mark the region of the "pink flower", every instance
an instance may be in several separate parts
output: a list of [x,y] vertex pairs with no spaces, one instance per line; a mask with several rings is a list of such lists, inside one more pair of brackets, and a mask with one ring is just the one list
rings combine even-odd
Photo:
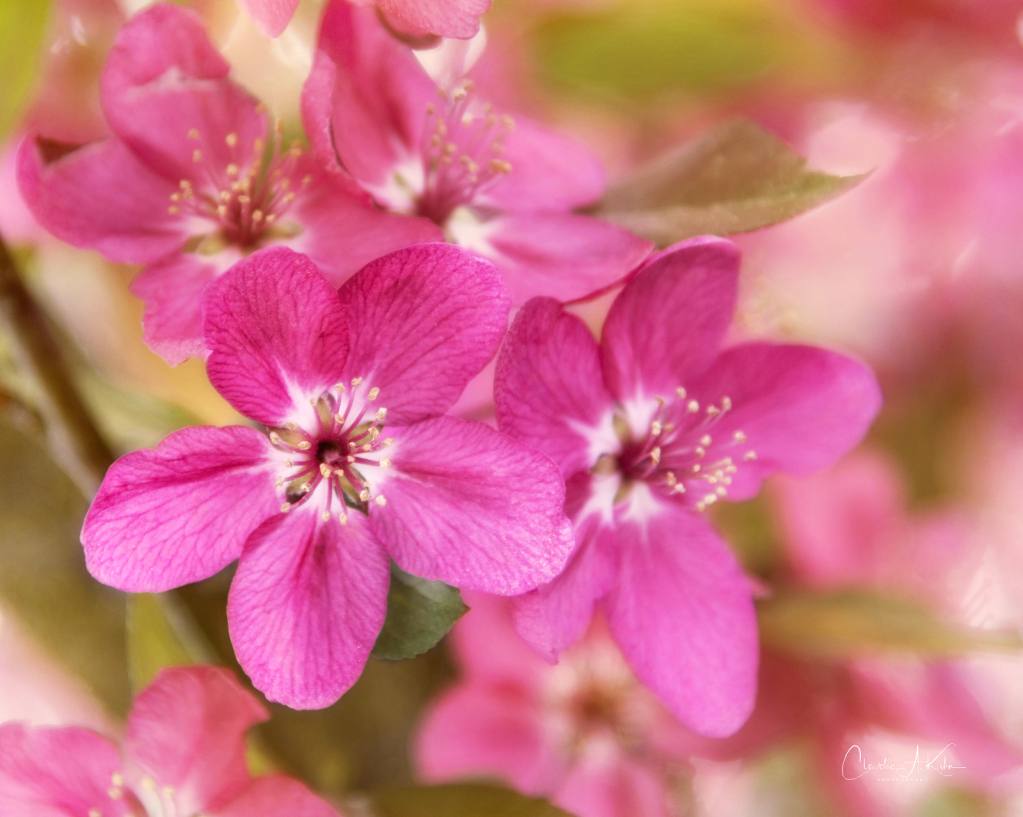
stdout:
[[337,817],[336,811],[299,782],[277,774],[251,778],[246,767],[244,735],[248,728],[268,718],[265,709],[225,670],[208,666],[166,669],[137,696],[120,753],[113,743],[84,728],[33,728],[14,721],[0,726],[0,813],[6,817],[188,817],[201,814],[211,817]]
[[436,228],[425,221],[390,217],[371,207],[335,177],[318,170],[316,162],[296,145],[283,146],[280,131],[268,133],[266,109],[228,78],[229,67],[209,41],[197,15],[174,5],[158,4],[135,16],[119,33],[102,74],[102,101],[112,137],[76,148],[33,138],[24,141],[19,158],[19,183],[26,202],[40,223],[56,236],[76,246],[94,249],[116,262],[148,265],[133,283],[133,291],[146,301],[145,341],[173,365],[205,351],[201,334],[200,293],[215,277],[245,255],[270,244],[282,244],[311,255],[336,286],[370,260],[399,247],[441,237]]
[[[375,5],[392,29],[415,38],[430,35],[463,39],[472,38],[480,28],[479,17],[490,9],[491,0],[352,0],[356,5],[365,6]],[[282,33],[295,12],[300,0],[238,0],[267,36],[276,37]]]
[[157,449],[131,453],[112,465],[86,518],[82,537],[89,569],[100,581],[128,591],[160,591],[208,577],[240,557],[227,608],[231,635],[241,665],[267,697],[297,708],[323,707],[335,701],[357,679],[384,620],[389,579],[388,555],[410,574],[503,595],[521,594],[560,573],[573,545],[570,526],[563,513],[564,487],[556,466],[545,456],[482,424],[442,415],[495,352],[507,325],[508,296],[494,267],[458,248],[437,243],[404,249],[370,263],[336,292],[309,260],[285,248],[270,248],[245,259],[211,285],[204,300],[204,332],[211,351],[207,369],[212,384],[239,411],[268,428],[268,435],[247,427],[194,427],[171,434]]
[[462,679],[435,702],[420,725],[412,753],[417,771],[426,782],[443,782],[468,777],[495,777],[532,796],[543,796],[579,817],[666,817],[676,813],[670,806],[672,784],[683,770],[691,738],[681,725],[632,674],[621,653],[598,619],[582,642],[565,652],[557,666],[544,662],[519,639],[511,625],[509,605],[499,598],[472,596],[472,609],[453,629],[453,646]]
[[[696,753],[720,759],[755,756],[786,741],[808,741],[815,775],[824,782],[842,815],[880,815],[890,813],[870,786],[875,775],[864,775],[854,745],[869,756],[868,738],[882,734],[902,736],[934,752],[952,743],[948,759],[963,767],[954,772],[958,783],[990,788],[995,779],[1023,763],[1023,752],[1011,745],[985,717],[966,666],[952,662],[873,657],[850,660],[810,661],[793,655],[765,651],[761,666],[758,700],[753,715],[740,731],[726,741],[709,741]],[[778,480],[779,522],[787,552],[789,584],[820,589],[871,587],[938,602],[965,598],[977,564],[964,520],[953,510],[907,515],[900,477],[886,460],[876,455],[857,454],[810,480]],[[881,757],[866,757],[867,762],[879,762]]]
[[495,392],[499,428],[552,456],[567,480],[567,511],[575,526],[577,547],[567,569],[557,580],[518,600],[516,623],[521,635],[551,659],[581,636],[598,602],[634,671],[684,723],[703,734],[729,735],[744,722],[753,705],[757,660],[757,634],[749,584],[731,553],[699,513],[721,498],[740,500],[755,495],[764,476],[779,470],[803,475],[831,463],[859,441],[880,405],[880,392],[871,370],[847,357],[812,347],[750,343],[720,348],[735,306],[739,259],[736,246],[722,239],[699,237],[654,256],[625,287],[610,308],[599,347],[583,323],[550,299],[533,299],[519,312],[498,359]]
[[334,172],[353,179],[389,211],[428,218],[444,229],[447,238],[491,260],[501,269],[515,304],[539,294],[565,301],[583,298],[622,278],[648,255],[651,244],[608,222],[571,212],[599,200],[606,184],[600,163],[584,147],[531,121],[502,115],[476,97],[472,82],[456,71],[452,83],[437,87],[409,49],[394,40],[369,11],[335,0],[325,11],[316,60],[303,94],[303,116],[315,152]]

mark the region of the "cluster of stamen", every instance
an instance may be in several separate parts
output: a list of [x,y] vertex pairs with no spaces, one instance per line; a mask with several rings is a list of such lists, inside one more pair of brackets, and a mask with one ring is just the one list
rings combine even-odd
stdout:
[[327,502],[321,514],[324,521],[332,519],[334,496],[338,500],[337,519],[342,525],[348,524],[348,509],[357,509],[367,514],[370,502],[383,506],[387,501],[381,493],[373,496],[371,487],[361,470],[367,467],[389,468],[392,462],[382,455],[395,439],[381,437],[387,414],[387,408],[374,408],[380,388],[364,386],[362,377],[356,377],[348,386],[340,383],[318,398],[311,400],[317,414],[317,427],[312,433],[292,423],[269,430],[270,442],[286,456],[284,463],[285,472],[275,482],[283,491],[285,500],[279,510],[286,513],[306,500],[324,481],[327,485]]
[[418,213],[442,225],[456,208],[471,201],[479,194],[495,184],[512,170],[511,163],[504,158],[504,141],[515,125],[511,116],[495,114],[491,104],[476,105],[472,81],[466,81],[450,93],[438,87],[439,103],[427,105],[427,120],[423,138],[424,186],[418,202]]
[[[652,418],[646,435],[638,440],[633,440],[624,419],[615,423],[624,444],[622,453],[612,465],[623,474],[623,498],[633,481],[641,480],[673,496],[688,495],[699,512],[726,496],[740,464],[757,459],[756,452],[747,446],[747,436],[741,429],[722,435],[715,433],[715,428],[732,408],[732,400],[724,395],[718,403],[704,406],[688,395],[684,387],[678,387],[674,399],[657,398],[658,407]],[[598,462],[597,472],[601,470],[602,463]]]
[[170,195],[169,214],[199,216],[214,223],[213,244],[230,244],[246,249],[255,249],[268,233],[293,234],[296,225],[282,225],[280,221],[302,189],[312,183],[311,175],[298,176],[298,163],[303,151],[297,140],[285,149],[281,124],[278,120],[269,138],[258,137],[253,141],[249,155],[236,133],[229,133],[224,140],[230,150],[231,160],[224,168],[214,166],[207,159],[213,152],[200,131],[194,128],[188,132],[188,140],[194,144],[192,159],[198,171],[193,178],[180,180],[178,190]]
[[[111,782],[106,794],[113,800],[122,802],[133,817],[180,817],[175,797],[176,792],[173,786],[158,786],[155,780],[148,776],[143,776],[139,782],[138,790],[134,791],[126,786],[123,774],[115,771],[111,777]],[[90,808],[87,813],[87,817],[105,817],[101,808]],[[205,817],[200,814],[195,817]]]

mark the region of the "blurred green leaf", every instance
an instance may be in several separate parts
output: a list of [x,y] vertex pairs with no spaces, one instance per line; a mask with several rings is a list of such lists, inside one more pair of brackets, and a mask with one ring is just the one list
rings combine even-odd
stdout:
[[759,229],[794,217],[855,186],[864,176],[841,177],[807,169],[805,159],[771,133],[750,120],[738,119],[725,122],[704,133],[694,142],[664,156],[612,186],[595,212],[664,247],[699,234],[729,235]]
[[0,142],[16,124],[34,82],[49,10],[49,0],[0,0],[0,95]]
[[834,817],[835,809],[829,806],[828,795],[821,781],[828,779],[819,765],[820,757],[809,745],[798,743],[774,749],[751,763],[753,774],[752,788],[748,796],[748,802],[755,805],[757,814],[791,817]]
[[926,798],[915,813],[919,817],[994,817],[1005,812],[997,808],[987,796],[980,792],[955,788],[949,788],[934,794]]
[[158,594],[129,594],[127,605],[128,664],[132,688],[136,693],[153,681],[161,669],[168,667],[219,663],[215,654],[192,620],[190,615],[170,593]]
[[464,603],[458,590],[442,582],[423,579],[407,573],[392,562],[386,620],[372,652],[373,657],[391,660],[404,660],[426,652],[438,643],[464,613],[469,609]]
[[356,805],[352,812],[356,815],[366,814],[375,817],[568,817],[567,813],[543,800],[527,797],[509,789],[494,785],[467,783],[453,785],[408,787],[378,793],[371,796],[368,804]]
[[1023,645],[1018,633],[955,626],[942,621],[922,605],[910,600],[869,590],[848,589],[830,592],[796,592],[780,594],[758,603],[758,617],[762,642],[771,648],[812,657],[840,658],[870,653],[906,653],[931,657],[953,656],[973,651],[1019,650]]
[[0,595],[50,653],[81,678],[114,714],[126,713],[131,700],[125,643],[125,596],[95,581],[86,570],[79,534],[88,503],[70,478],[54,463],[43,446],[6,423],[0,422]]

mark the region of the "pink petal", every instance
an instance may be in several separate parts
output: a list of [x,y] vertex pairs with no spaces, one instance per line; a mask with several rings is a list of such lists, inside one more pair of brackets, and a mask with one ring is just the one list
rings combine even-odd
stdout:
[[613,401],[604,386],[598,346],[588,328],[577,317],[566,314],[559,303],[553,299],[535,298],[520,310],[507,334],[498,357],[494,389],[498,425],[501,430],[552,458],[566,477],[593,466],[588,441],[580,429],[599,427],[603,417],[613,409]]
[[105,739],[88,730],[77,728],[31,728],[15,721],[0,725],[0,813],[6,817],[57,817],[87,815],[90,809],[99,809],[105,817],[124,817],[128,814],[124,801],[110,798],[112,775],[121,769],[121,762],[116,748]]
[[100,581],[130,592],[159,592],[211,576],[238,557],[250,532],[275,510],[278,503],[270,460],[273,450],[267,438],[252,429],[236,426],[225,428],[199,427],[185,428],[170,435],[154,450],[137,451],[120,458],[109,470],[85,519],[82,535],[88,569]]
[[207,284],[215,278],[218,271],[216,267],[193,254],[179,254],[149,265],[133,281],[129,289],[146,303],[142,321],[144,330],[143,339],[150,348],[174,367],[190,357],[200,357],[206,353],[202,335],[202,315],[201,310],[202,294]]
[[340,289],[351,333],[351,348],[345,370],[346,378],[363,377],[370,386],[380,388],[379,403],[388,409],[387,421],[401,426],[444,412],[454,404],[471,378],[480,372],[496,351],[507,326],[509,303],[506,290],[494,266],[453,245],[429,244],[402,249],[369,264]]
[[508,212],[565,211],[595,203],[603,196],[606,180],[602,162],[579,141],[523,117],[515,119],[515,128],[504,142],[503,158],[511,163],[511,172],[476,201],[480,204],[489,204]]
[[736,299],[740,252],[733,243],[720,238],[704,237],[690,240],[655,255],[618,295],[604,324],[602,345],[605,380],[612,395],[621,401],[639,395],[671,397],[679,385],[689,386],[687,379],[707,366],[715,357],[731,321]]
[[707,371],[686,385],[702,405],[730,397],[733,408],[710,430],[714,436],[729,439],[739,430],[746,436],[739,451],[755,451],[756,460],[737,460],[738,470],[728,491],[729,499],[743,499],[755,495],[764,476],[777,471],[803,476],[830,465],[860,442],[881,406],[882,396],[874,374],[866,365],[843,355],[808,346],[749,343],[726,349]]
[[673,505],[661,504],[644,519],[627,519],[617,523],[616,536],[620,552],[619,582],[605,601],[610,627],[637,677],[655,693],[678,718],[695,731],[713,737],[724,737],[736,731],[752,712],[755,697],[758,656],[757,626],[749,585],[731,552],[701,517]]
[[299,817],[339,817],[339,813],[328,803],[316,795],[300,782],[282,775],[265,775],[252,780],[249,786],[234,800],[225,807],[218,809],[212,817]]
[[55,236],[77,247],[97,250],[109,259],[119,263],[148,263],[178,250],[187,238],[185,221],[168,214],[169,196],[178,188],[151,171],[119,140],[110,139],[85,145],[47,164],[36,140],[28,138],[22,143],[18,158],[18,185],[26,204],[42,225]]
[[[371,186],[388,184],[395,166],[406,162],[421,163],[421,136],[425,121],[427,104],[436,99],[435,87],[410,50],[396,41],[379,22],[373,8],[356,8],[344,0],[333,0],[324,12],[318,49],[334,64],[331,115],[333,119],[331,165],[337,162],[360,183]],[[307,129],[323,158],[323,100],[310,100],[310,94],[323,95],[323,82],[330,76],[325,64],[318,55],[316,62],[318,69],[303,93],[303,108]]]
[[485,223],[487,246],[477,250],[500,267],[514,304],[520,304],[536,296],[548,296],[564,302],[582,300],[609,287],[624,278],[645,259],[654,245],[622,228],[600,219],[566,213],[515,213],[501,215]]
[[522,593],[550,580],[562,570],[573,546],[571,528],[563,513],[564,485],[555,464],[543,455],[482,424],[444,416],[419,423],[401,431],[392,450],[394,472],[381,484],[387,505],[371,508],[370,523],[397,563],[413,575],[507,596]]
[[495,778],[505,782],[527,795],[546,795],[563,772],[563,762],[555,752],[555,742],[547,737],[541,706],[521,691],[512,688],[465,683],[448,692],[433,704],[425,716],[413,744],[413,759],[417,773],[426,783],[441,783],[466,778]]
[[350,514],[350,523],[343,527],[335,516],[324,523],[311,501],[288,513],[275,515],[250,537],[229,595],[228,615],[231,637],[239,662],[253,682],[269,699],[297,709],[323,708],[335,702],[358,678],[384,622],[389,581],[389,564],[386,554],[356,514]]
[[579,544],[565,570],[550,583],[514,599],[514,625],[520,636],[548,661],[555,662],[563,651],[577,642],[584,634],[592,619],[595,605],[614,586],[617,574],[616,531],[603,525],[595,514],[585,518],[576,528],[576,540]]
[[552,798],[552,802],[571,813],[593,817],[670,817],[678,813],[666,788],[664,777],[655,771],[656,766],[632,759],[624,755],[605,758],[584,759],[573,768]]
[[512,625],[511,610],[514,599],[471,591],[462,591],[462,598],[472,609],[457,622],[450,635],[454,659],[463,677],[476,684],[482,683],[523,689],[539,690],[548,667],[519,636]]
[[293,204],[286,217],[297,222],[304,231],[298,237],[284,243],[298,252],[306,254],[317,265],[333,286],[340,286],[366,264],[391,252],[411,245],[444,241],[443,234],[439,227],[425,219],[387,213],[351,193],[342,181],[310,166],[309,173],[315,180]]
[[[244,170],[252,160],[254,139],[267,136],[267,118],[257,110],[258,102],[228,79],[229,65],[209,40],[201,19],[193,12],[171,3],[158,3],[133,16],[118,33],[101,76],[101,94],[105,116],[115,134],[128,144],[149,167],[176,183],[181,179],[206,179],[210,168],[223,175],[221,184],[227,184],[226,168],[233,162]],[[228,133],[237,136],[236,147],[226,144]]]
[[309,404],[340,380],[348,351],[348,329],[337,293],[308,258],[282,247],[272,247],[247,257],[207,287],[203,300],[204,334],[210,353],[207,365],[210,382],[238,411],[266,425],[279,425],[314,414]]
[[269,37],[276,38],[282,33],[293,16],[300,0],[239,0],[241,5],[257,24],[262,32]]
[[466,39],[473,37],[479,31],[479,17],[490,9],[491,0],[378,0],[378,6],[393,27],[411,35],[437,34],[443,37]]
[[159,785],[174,787],[176,805],[182,813],[191,814],[217,808],[237,795],[250,781],[246,759],[245,734],[250,727],[268,719],[268,713],[228,670],[215,667],[179,667],[164,670],[136,698],[127,726],[124,746],[127,757]]

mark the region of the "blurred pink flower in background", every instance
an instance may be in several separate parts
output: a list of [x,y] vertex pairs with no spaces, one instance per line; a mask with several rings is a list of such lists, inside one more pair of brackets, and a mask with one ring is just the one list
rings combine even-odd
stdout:
[[675,787],[683,788],[692,736],[634,676],[600,618],[594,620],[585,638],[564,653],[556,666],[546,663],[524,644],[512,628],[510,606],[505,600],[474,594],[466,596],[473,609],[454,628],[452,639],[461,680],[434,702],[420,726],[412,751],[417,772],[428,782],[445,782],[462,778],[491,777],[505,781],[526,794],[551,797],[552,802],[581,817],[669,817],[676,812],[672,804]]
[[575,524],[577,547],[567,570],[553,582],[517,600],[516,625],[523,637],[551,660],[582,636],[598,602],[634,671],[684,723],[701,733],[717,736],[733,733],[749,715],[755,692],[757,640],[750,585],[730,551],[699,513],[719,499],[745,499],[756,495],[763,478],[776,470],[804,475],[833,462],[860,440],[880,407],[881,395],[871,370],[847,357],[812,347],[749,343],[722,348],[735,305],[739,258],[735,245],[723,239],[699,237],[655,255],[622,290],[610,308],[599,347],[584,324],[551,299],[533,299],[517,316],[498,359],[495,395],[499,427],[556,459],[567,481],[567,512]]
[[209,667],[164,669],[154,682],[136,697],[121,749],[93,731],[77,727],[30,727],[14,721],[0,725],[0,814],[4,817],[138,817],[154,815],[229,817],[337,817],[337,812],[299,782],[277,774],[251,778],[245,760],[245,731],[268,717],[262,706],[224,669]]
[[200,295],[208,283],[238,260],[259,247],[279,243],[310,255],[337,286],[368,261],[399,247],[440,238],[439,231],[425,220],[397,218],[377,211],[321,170],[297,145],[283,146],[281,134],[270,130],[265,108],[228,78],[229,67],[209,41],[201,21],[191,12],[169,4],[158,4],[135,16],[120,32],[102,73],[102,94],[105,114],[114,136],[82,146],[57,144],[42,137],[26,139],[20,152],[19,182],[26,202],[42,225],[69,244],[98,250],[114,262],[147,264],[131,287],[148,305],[143,321],[147,344],[172,364],[205,352],[201,334]]
[[[303,94],[303,116],[314,151],[334,172],[355,181],[391,212],[427,217],[444,229],[447,238],[493,261],[502,272],[515,305],[541,294],[567,301],[584,298],[623,278],[649,254],[651,244],[610,223],[571,211],[596,202],[603,194],[606,176],[598,160],[581,144],[527,119],[501,114],[476,97],[473,83],[455,70],[450,82],[438,87],[408,48],[395,41],[368,10],[354,8],[344,0],[333,0],[324,14],[316,60]],[[450,50],[459,66],[465,51]]]

